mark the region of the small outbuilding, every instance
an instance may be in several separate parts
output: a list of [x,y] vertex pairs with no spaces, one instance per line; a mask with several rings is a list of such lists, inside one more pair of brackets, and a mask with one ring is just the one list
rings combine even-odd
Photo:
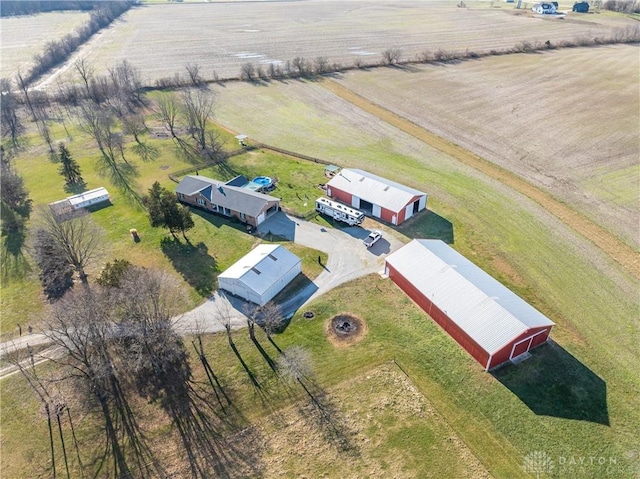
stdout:
[[572,8],[573,13],[574,12],[583,13],[588,13],[589,9],[589,3],[585,1],[581,1],[583,2],[575,2]]
[[219,288],[246,300],[262,306],[272,299],[294,279],[301,271],[301,260],[282,245],[260,244],[218,276]]
[[331,179],[327,184],[326,192],[328,196],[362,211],[367,215],[383,220],[394,225],[400,224],[426,208],[427,194],[404,185],[386,179],[359,169],[343,169]]
[[441,240],[415,239],[386,258],[385,273],[437,323],[488,371],[521,355],[547,341],[554,323],[540,312]]
[[109,193],[103,186],[95,189],[89,190],[83,193],[77,194],[49,204],[50,207],[55,216],[59,218],[68,218],[81,214],[84,209],[92,206],[109,203],[110,199]]

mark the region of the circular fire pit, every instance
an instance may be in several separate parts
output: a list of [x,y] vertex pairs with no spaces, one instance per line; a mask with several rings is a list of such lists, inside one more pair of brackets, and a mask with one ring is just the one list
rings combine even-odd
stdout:
[[327,324],[327,335],[329,339],[334,345],[339,347],[352,345],[360,341],[366,333],[366,323],[360,318],[348,313],[341,313],[330,319]]

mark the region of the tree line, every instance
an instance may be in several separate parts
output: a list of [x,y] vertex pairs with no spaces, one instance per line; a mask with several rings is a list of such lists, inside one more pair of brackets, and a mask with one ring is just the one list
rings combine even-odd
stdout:
[[0,6],[0,16],[3,17],[26,15],[56,11],[65,11],[72,10],[89,11],[99,6],[102,2],[94,0],[32,0],[28,1],[20,0],[3,0]]
[[[133,0],[116,0],[118,1],[95,2],[94,7],[91,11],[89,20],[82,25],[73,33],[68,34],[60,39],[47,42],[42,53],[34,56],[34,64],[29,71],[23,76],[25,83],[30,84],[43,74],[68,59],[71,54],[81,45],[91,38],[95,33],[111,24],[116,19],[134,5]],[[32,2],[17,2],[27,4]]]

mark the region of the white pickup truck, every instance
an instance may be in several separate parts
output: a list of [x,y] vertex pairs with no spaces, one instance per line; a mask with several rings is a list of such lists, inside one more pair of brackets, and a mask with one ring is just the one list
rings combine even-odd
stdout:
[[369,234],[363,241],[363,242],[367,248],[369,248],[382,238],[382,234],[379,230],[374,230],[369,233]]

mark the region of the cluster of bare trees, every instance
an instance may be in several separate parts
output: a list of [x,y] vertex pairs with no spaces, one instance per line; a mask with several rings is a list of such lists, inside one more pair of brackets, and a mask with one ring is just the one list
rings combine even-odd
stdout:
[[181,153],[188,159],[194,162],[203,160],[214,161],[221,158],[222,150],[222,142],[219,134],[211,130],[207,130],[207,125],[213,117],[215,102],[215,94],[209,90],[200,88],[184,90],[179,94],[168,92],[159,97],[157,101],[156,116],[162,123]]
[[[192,378],[182,339],[173,331],[171,319],[175,313],[175,306],[180,304],[179,291],[172,279],[156,271],[129,266],[121,271],[117,287],[88,287],[68,293],[56,303],[43,325],[44,333],[60,352],[53,359],[59,366],[54,381],[39,377],[36,371],[33,352],[27,351],[31,358],[18,356],[13,359],[43,404],[48,418],[53,477],[55,477],[55,459],[51,419],[53,415],[57,418],[66,469],[69,478],[69,467],[60,414],[66,410],[70,422],[71,414],[64,396],[76,398],[89,409],[95,408],[102,416],[111,465],[104,466],[116,477],[164,477],[161,467],[146,444],[131,405],[132,393],[153,400],[168,400],[185,388]],[[79,464],[82,469],[79,450],[77,451]],[[75,434],[72,430],[76,450]]]

